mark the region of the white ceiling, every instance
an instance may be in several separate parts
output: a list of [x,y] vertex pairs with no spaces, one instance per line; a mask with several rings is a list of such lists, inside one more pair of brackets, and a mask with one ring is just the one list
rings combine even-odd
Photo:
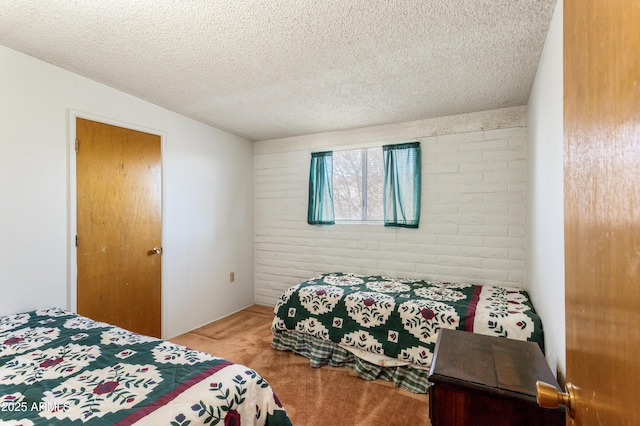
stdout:
[[438,117],[526,104],[531,88],[556,0],[116,0],[1,0],[0,5],[0,44],[27,54],[200,121],[255,141]]

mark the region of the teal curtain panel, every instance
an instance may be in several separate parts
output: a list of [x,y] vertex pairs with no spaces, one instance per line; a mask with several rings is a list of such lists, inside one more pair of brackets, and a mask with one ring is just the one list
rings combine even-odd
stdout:
[[335,224],[332,186],[333,164],[333,155],[332,151],[326,151],[324,152],[316,152],[311,154],[309,185],[308,218],[308,223],[312,225],[330,225]]
[[419,142],[406,143],[383,146],[384,168],[385,166],[383,195],[384,215],[384,226],[414,228],[418,228],[419,224],[421,199],[421,154]]

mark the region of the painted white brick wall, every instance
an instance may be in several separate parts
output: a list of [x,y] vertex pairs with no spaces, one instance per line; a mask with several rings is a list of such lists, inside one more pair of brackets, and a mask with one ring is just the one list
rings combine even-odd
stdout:
[[[525,272],[526,180],[526,107],[515,107],[505,109],[430,120],[261,142],[254,144],[255,298],[258,304],[273,305],[285,289],[317,274],[335,271],[437,280],[524,287]],[[386,228],[380,224],[339,224],[331,226],[314,226],[306,224],[310,152],[315,151],[415,140],[422,142],[422,205],[419,229]]]

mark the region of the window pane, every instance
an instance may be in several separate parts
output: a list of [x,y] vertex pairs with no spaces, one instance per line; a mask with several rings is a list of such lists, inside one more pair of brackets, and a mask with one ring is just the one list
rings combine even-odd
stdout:
[[363,166],[362,157],[362,150],[350,150],[346,151],[334,151],[333,156],[333,184],[334,198],[335,220],[362,220],[362,170]]
[[367,199],[367,220],[383,220],[383,181],[384,177],[383,154],[382,147],[372,148],[367,149]]

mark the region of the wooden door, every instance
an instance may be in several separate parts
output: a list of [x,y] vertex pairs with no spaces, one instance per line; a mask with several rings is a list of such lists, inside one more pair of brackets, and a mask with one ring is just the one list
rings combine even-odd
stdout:
[[564,13],[565,248],[567,380],[576,386],[576,416],[567,424],[586,425],[640,425],[640,295],[640,0],[564,0]]
[[96,320],[108,322],[138,333],[161,337],[161,157],[159,136],[77,118],[76,131],[78,147],[76,157],[77,197],[77,313]]

